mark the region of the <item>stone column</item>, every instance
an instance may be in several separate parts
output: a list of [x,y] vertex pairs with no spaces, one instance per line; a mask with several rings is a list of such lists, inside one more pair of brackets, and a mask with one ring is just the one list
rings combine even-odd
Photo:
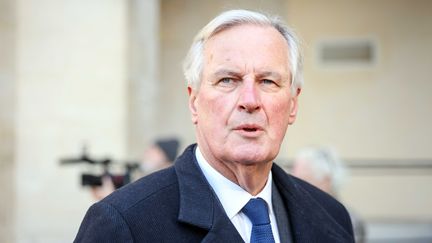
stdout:
[[14,120],[16,95],[15,54],[15,35],[16,31],[15,12],[15,2],[12,0],[0,0],[0,91],[0,190],[1,194],[0,207],[0,242],[13,242],[13,236],[12,232],[14,205],[15,200],[14,193],[14,187],[15,185],[13,176],[14,172],[14,149],[15,131]]
[[160,85],[159,76],[159,0],[132,0],[130,3],[130,46],[129,52],[130,56],[129,71],[130,78],[129,101],[129,128],[128,132],[129,136],[128,142],[129,153],[132,158],[139,159],[145,148],[151,140],[157,133],[154,128],[158,121],[156,120],[158,89]]

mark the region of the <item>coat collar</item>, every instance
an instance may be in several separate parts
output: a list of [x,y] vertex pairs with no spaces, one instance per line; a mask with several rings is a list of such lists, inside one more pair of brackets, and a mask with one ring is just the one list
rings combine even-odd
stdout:
[[283,198],[290,217],[290,224],[292,228],[293,237],[295,242],[353,242],[352,236],[321,206],[311,194],[290,176],[285,173],[280,167],[275,164],[273,164],[272,172],[274,177],[275,184],[278,188]]
[[243,242],[241,237],[225,213],[222,206],[204,176],[196,160],[194,153],[196,146],[195,144],[188,147],[179,159],[175,162],[175,168],[179,184],[180,200],[180,205],[178,219],[181,222],[198,227],[209,231],[202,242],[222,242],[227,240],[234,242]]

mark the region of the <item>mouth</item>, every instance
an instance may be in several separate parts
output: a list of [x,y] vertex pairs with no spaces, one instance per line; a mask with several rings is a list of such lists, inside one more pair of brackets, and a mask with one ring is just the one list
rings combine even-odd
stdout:
[[245,125],[241,125],[235,128],[235,130],[244,132],[249,133],[255,133],[253,132],[263,131],[263,128],[261,126],[253,124],[243,124]]

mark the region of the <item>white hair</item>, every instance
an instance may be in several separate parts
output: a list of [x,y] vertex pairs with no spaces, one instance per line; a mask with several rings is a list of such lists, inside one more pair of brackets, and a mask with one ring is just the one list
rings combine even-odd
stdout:
[[302,60],[299,41],[293,31],[281,21],[279,17],[271,17],[257,12],[246,10],[230,10],[220,14],[206,25],[195,37],[183,64],[183,68],[184,74],[189,86],[191,86],[193,90],[198,90],[201,82],[201,78],[204,62],[204,46],[207,40],[216,34],[232,27],[245,24],[252,24],[262,26],[270,26],[275,28],[283,36],[287,43],[289,48],[288,49],[289,69],[291,73],[291,90],[294,94],[297,89],[301,87],[303,83],[302,68]]
[[347,176],[347,172],[346,168],[343,163],[340,159],[335,150],[329,147],[305,147],[298,152],[295,158],[295,163],[307,163],[310,167],[312,174],[316,179],[321,181],[326,177],[330,178],[332,190],[334,194],[338,194],[339,191]]

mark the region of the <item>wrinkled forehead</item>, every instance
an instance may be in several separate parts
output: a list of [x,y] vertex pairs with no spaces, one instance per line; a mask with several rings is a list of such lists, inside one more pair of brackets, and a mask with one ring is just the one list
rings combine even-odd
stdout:
[[[231,47],[246,48],[254,45],[258,48],[268,45],[278,45],[280,48],[278,52],[288,56],[289,43],[287,41],[285,37],[278,29],[271,25],[264,24],[244,23],[240,24],[232,25],[220,29],[209,36],[203,43],[202,50],[204,52],[208,51],[209,46],[219,45],[223,51]],[[254,49],[250,50],[254,52]]]
[[278,72],[284,76],[289,74],[289,66],[288,45],[284,38],[276,29],[271,26],[246,24],[240,25],[226,29],[211,37],[205,44],[204,49],[203,71],[210,65],[226,66],[231,65],[240,66],[237,68],[259,68],[260,71],[273,72]]

